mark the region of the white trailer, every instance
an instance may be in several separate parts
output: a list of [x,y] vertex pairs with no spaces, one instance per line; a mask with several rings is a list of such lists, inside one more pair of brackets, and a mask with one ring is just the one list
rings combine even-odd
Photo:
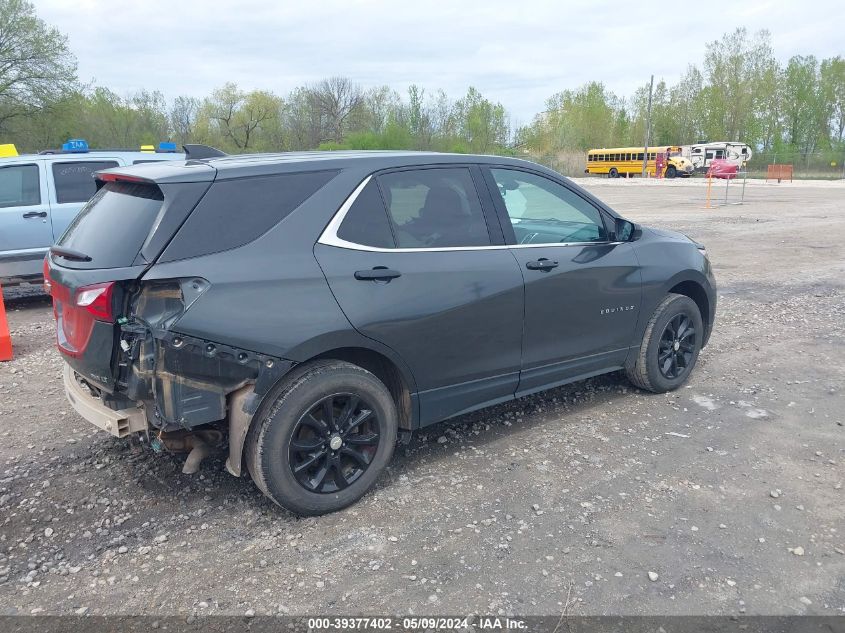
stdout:
[[714,159],[726,160],[732,164],[736,164],[741,170],[752,157],[751,148],[746,144],[739,142],[725,142],[718,141],[683,146],[683,155],[691,161],[696,172],[702,172],[707,170]]

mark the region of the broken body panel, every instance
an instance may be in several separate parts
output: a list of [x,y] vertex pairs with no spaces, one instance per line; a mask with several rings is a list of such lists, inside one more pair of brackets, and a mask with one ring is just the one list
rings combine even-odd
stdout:
[[[267,218],[269,227],[251,226],[253,234],[238,235],[230,253],[217,251],[181,258],[177,245],[193,243],[195,230],[219,230],[218,226],[195,228],[186,221],[194,213],[215,213],[214,169],[203,163],[186,170],[188,183],[168,177],[161,182],[138,178],[139,169],[126,174],[114,169],[100,175],[100,188],[120,188],[124,182],[159,188],[162,199],[138,252],[122,252],[119,266],[101,267],[95,244],[77,244],[75,250],[91,260],[61,256],[74,236],[60,239],[57,249],[46,258],[45,273],[51,287],[57,324],[57,342],[72,373],[66,381],[66,391],[75,393],[77,402],[85,394],[106,410],[96,417],[98,426],[112,432],[110,412],[127,410],[144,413],[147,429],[158,435],[234,423],[227,467],[232,474],[241,474],[241,451],[250,422],[262,398],[295,363],[315,352],[313,346],[301,343],[321,335],[320,345],[360,344],[340,310],[316,261],[305,261],[283,242],[301,234],[293,225],[287,232],[277,230],[278,218]],[[299,189],[289,187],[276,195],[276,200],[286,195],[289,212],[309,198],[316,197],[315,208],[330,211],[345,184],[322,196],[321,188],[339,172],[321,169],[311,173]],[[82,292],[100,284],[114,284],[110,289],[112,317],[92,316],[76,304]],[[265,283],[267,304],[261,312],[244,313],[239,295]],[[279,267],[263,277],[258,271],[266,268],[267,252],[279,253]],[[304,310],[292,313],[285,308],[297,296]],[[329,321],[340,334],[324,336]],[[156,169],[145,169],[153,179],[160,175]],[[213,281],[195,275],[204,270]],[[90,419],[93,409],[88,406],[84,415]],[[79,334],[81,320],[87,332]],[[189,312],[198,303],[202,309]],[[295,226],[296,216],[287,218]]]

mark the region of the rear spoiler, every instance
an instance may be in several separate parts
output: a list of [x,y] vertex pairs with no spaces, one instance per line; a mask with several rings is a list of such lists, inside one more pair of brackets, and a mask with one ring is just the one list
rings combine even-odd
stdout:
[[183,149],[187,160],[200,160],[227,156],[227,154],[220,150],[203,144],[184,144]]
[[136,183],[155,184],[154,181],[144,178],[117,173],[105,173],[101,172],[95,172],[94,176],[97,192],[108,182],[125,182]]
[[115,167],[95,172],[94,176],[98,191],[106,182],[117,181],[163,185],[174,183],[209,182],[213,181],[217,170],[209,161],[196,160],[158,161],[135,165],[129,165],[122,167]]

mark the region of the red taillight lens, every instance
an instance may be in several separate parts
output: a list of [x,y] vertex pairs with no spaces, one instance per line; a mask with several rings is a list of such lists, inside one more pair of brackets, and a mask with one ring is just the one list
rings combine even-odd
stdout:
[[75,292],[54,280],[50,280],[55,317],[57,321],[57,344],[61,352],[72,357],[80,357],[85,351],[97,321],[114,323],[114,311],[112,307],[115,282],[101,283],[78,288]]
[[114,320],[114,314],[112,306],[112,299],[115,282],[108,282],[82,287],[78,289],[75,296],[75,305],[79,307],[84,308],[96,319],[111,322]]

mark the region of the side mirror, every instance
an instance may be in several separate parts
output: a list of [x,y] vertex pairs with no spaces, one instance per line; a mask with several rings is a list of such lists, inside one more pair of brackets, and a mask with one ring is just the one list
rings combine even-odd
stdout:
[[611,237],[612,241],[627,242],[637,240],[641,235],[641,230],[639,226],[629,221],[617,217],[615,221],[614,233]]

